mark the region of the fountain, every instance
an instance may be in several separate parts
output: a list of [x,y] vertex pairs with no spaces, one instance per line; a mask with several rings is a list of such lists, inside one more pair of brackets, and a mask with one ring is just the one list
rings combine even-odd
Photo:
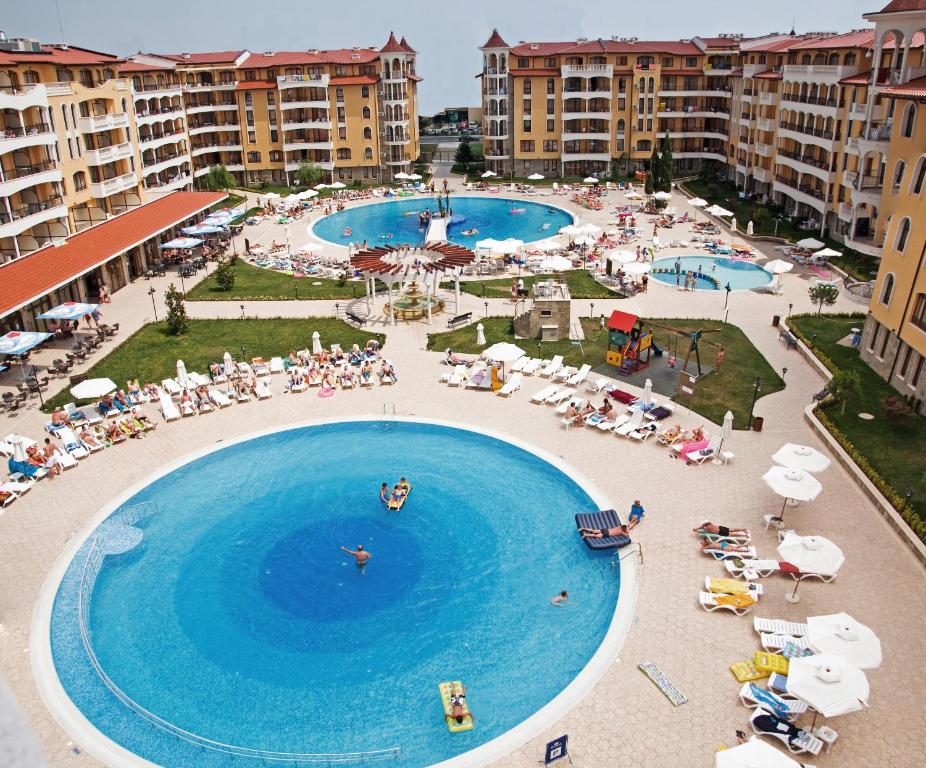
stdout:
[[412,281],[391,304],[387,303],[383,309],[387,315],[393,310],[396,318],[404,320],[416,320],[427,317],[429,304],[431,314],[438,314],[443,311],[445,305],[443,301],[433,296],[429,298],[420,291],[417,281]]

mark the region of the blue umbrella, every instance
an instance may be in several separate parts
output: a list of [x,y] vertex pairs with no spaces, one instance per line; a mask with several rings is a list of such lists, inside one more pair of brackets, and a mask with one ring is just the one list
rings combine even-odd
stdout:
[[99,304],[92,304],[73,302],[67,302],[38,315],[38,319],[59,320],[74,320],[79,319],[86,315],[91,314],[99,308]]
[[201,235],[218,233],[224,231],[224,227],[218,225],[207,223],[188,227],[182,229],[182,232],[188,235]]
[[52,333],[20,331],[11,331],[0,338],[0,354],[11,355],[20,355],[40,344],[52,336]]
[[173,240],[160,246],[160,249],[190,249],[202,244],[204,240],[193,238],[185,238],[181,237]]

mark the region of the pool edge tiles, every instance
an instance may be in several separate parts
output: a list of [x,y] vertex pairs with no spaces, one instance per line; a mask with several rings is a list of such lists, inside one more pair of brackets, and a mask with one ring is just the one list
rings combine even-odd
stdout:
[[[39,692],[46,706],[67,734],[90,753],[112,768],[156,765],[110,739],[97,729],[68,696],[54,663],[51,637],[52,615],[59,589],[73,560],[99,525],[136,494],[168,474],[208,454],[267,435],[311,427],[351,422],[375,423],[382,420],[366,417],[315,420],[238,436],[217,446],[210,446],[171,462],[126,490],[103,509],[73,538],[56,562],[44,585],[34,611],[30,643],[33,672]],[[561,690],[524,720],[473,749],[434,764],[443,768],[485,765],[513,751],[558,721],[581,699],[591,691],[613,662],[629,630],[637,591],[635,558],[629,556],[622,564],[620,574],[621,585],[610,621],[605,618],[605,635],[582,668]],[[599,490],[571,465],[546,451],[516,438],[452,421],[415,418],[396,418],[401,422],[426,424],[456,429],[489,437],[523,450],[557,468],[600,507],[610,506]]]

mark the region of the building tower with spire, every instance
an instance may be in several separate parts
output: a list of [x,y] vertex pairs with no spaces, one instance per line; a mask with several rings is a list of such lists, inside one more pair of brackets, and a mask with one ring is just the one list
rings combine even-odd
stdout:
[[380,81],[378,89],[381,159],[386,168],[387,177],[393,179],[398,172],[411,173],[413,163],[420,155],[420,147],[417,120],[417,83],[421,79],[415,72],[415,51],[404,38],[398,41],[391,31],[387,43],[379,50],[380,72]]
[[481,98],[484,119],[483,130],[483,146],[486,168],[502,176],[512,168],[513,154],[511,150],[511,108],[508,64],[510,48],[497,30],[493,29],[492,33],[486,42],[480,49],[483,55],[483,70],[477,77],[482,79]]

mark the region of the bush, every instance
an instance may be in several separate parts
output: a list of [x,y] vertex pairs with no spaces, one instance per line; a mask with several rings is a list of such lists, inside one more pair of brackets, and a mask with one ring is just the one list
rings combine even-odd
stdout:
[[218,266],[213,276],[215,283],[220,290],[227,292],[233,290],[235,283],[235,273],[232,267],[235,257],[227,261],[223,260]]
[[917,412],[907,400],[899,396],[887,396],[882,402],[882,407],[886,417],[895,421],[899,421],[917,416]]

